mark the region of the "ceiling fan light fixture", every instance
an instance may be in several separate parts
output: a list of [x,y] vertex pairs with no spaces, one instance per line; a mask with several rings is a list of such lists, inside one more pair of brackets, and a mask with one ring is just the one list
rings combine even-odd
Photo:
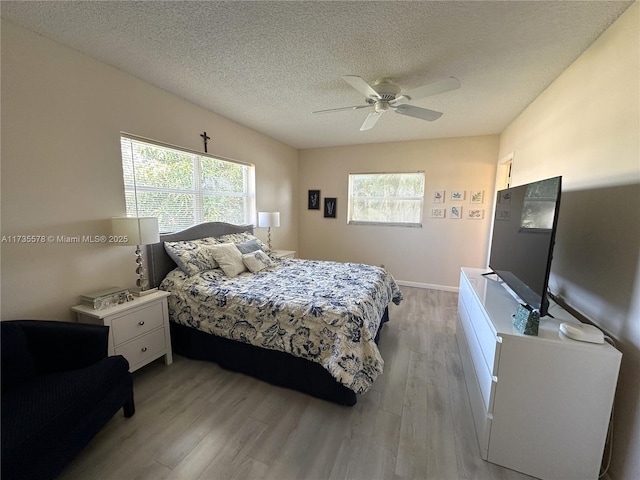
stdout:
[[381,101],[376,102],[374,106],[375,111],[379,113],[383,113],[387,111],[391,108],[388,101],[383,100],[379,100]]

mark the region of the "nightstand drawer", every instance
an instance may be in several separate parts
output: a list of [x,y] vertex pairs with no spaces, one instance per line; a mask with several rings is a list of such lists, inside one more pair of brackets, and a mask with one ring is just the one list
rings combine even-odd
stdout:
[[163,312],[161,303],[156,303],[128,312],[124,315],[113,319],[111,326],[114,343],[115,348],[122,343],[140,335],[144,334],[163,325]]
[[147,334],[128,343],[115,347],[115,355],[123,355],[128,361],[132,370],[139,364],[148,362],[154,357],[158,357],[164,354],[166,345],[165,342],[165,331],[164,327]]

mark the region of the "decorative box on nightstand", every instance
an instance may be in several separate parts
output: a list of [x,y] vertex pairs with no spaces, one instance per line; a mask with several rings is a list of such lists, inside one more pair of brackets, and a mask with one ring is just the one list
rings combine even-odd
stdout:
[[271,251],[272,255],[278,258],[295,258],[296,251],[286,250],[275,250],[275,249]]
[[110,327],[108,350],[108,355],[122,355],[129,361],[131,373],[163,355],[167,365],[172,364],[172,355],[167,302],[168,292],[158,291],[112,307],[97,310],[85,305],[79,305],[71,308],[76,314],[80,323],[104,325]]

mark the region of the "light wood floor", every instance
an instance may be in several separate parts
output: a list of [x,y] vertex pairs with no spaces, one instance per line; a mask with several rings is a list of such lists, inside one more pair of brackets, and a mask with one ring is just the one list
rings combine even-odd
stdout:
[[381,334],[380,349],[385,362],[385,372],[354,407],[343,407],[261,382],[249,377],[223,370],[214,364],[174,356],[174,364],[167,366],[159,360],[134,373],[136,413],[130,420],[117,414],[60,476],[59,480],[129,480],[306,479],[526,479],[530,477],[484,462],[480,457],[455,336],[457,293],[403,287],[404,300],[400,306],[390,306],[390,320]]

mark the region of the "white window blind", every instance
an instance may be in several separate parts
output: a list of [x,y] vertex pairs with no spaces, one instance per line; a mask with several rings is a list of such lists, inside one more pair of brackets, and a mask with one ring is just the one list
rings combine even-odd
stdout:
[[153,216],[158,218],[160,232],[173,232],[206,221],[220,221],[236,224],[253,224],[255,217],[255,178],[253,165],[239,163],[165,145],[158,144],[127,135],[121,135],[121,148],[127,216]]
[[349,191],[348,224],[376,224],[421,227],[422,223],[422,214],[424,199],[424,191],[425,177],[424,172],[408,172],[404,173],[362,173],[349,175]]

